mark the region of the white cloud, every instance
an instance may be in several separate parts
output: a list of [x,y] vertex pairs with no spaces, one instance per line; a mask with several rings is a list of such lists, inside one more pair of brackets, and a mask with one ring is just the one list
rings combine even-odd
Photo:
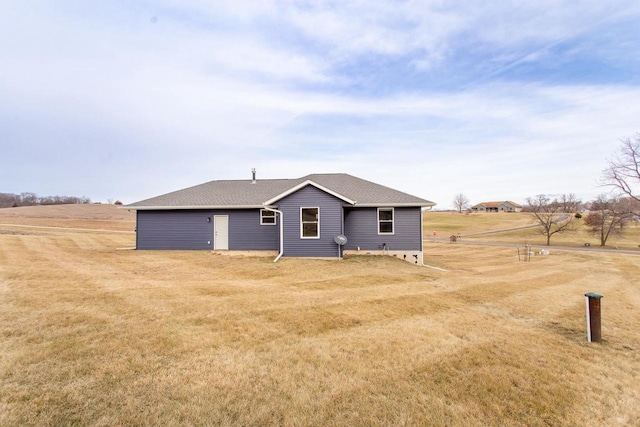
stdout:
[[[11,186],[4,191],[37,191],[46,184],[65,188],[46,191],[114,197],[131,201],[207,180],[244,177],[255,166],[263,177],[299,176],[312,172],[344,171],[408,191],[448,206],[454,194],[462,191],[474,201],[501,198],[516,199],[543,192],[599,193],[594,184],[606,156],[614,151],[618,138],[637,132],[640,90],[635,83],[545,83],[536,76],[508,81],[497,78],[511,68],[552,60],[553,47],[639,14],[635,2],[560,4],[544,2],[484,4],[481,8],[475,1],[453,7],[437,1],[318,3],[309,5],[275,2],[246,3],[168,2],[120,6],[62,2],[62,7],[15,6],[0,19],[0,130],[10,148],[5,155],[18,166],[0,171],[0,180]],[[379,92],[352,91],[363,73],[376,72],[373,56],[389,62],[400,61],[400,70],[385,70],[390,85]],[[447,87],[459,56],[467,65],[481,62],[469,77],[481,83]],[[419,85],[421,72],[439,79],[429,90]],[[55,168],[45,161],[53,155],[74,159]],[[30,152],[41,153],[40,163],[20,165]],[[582,46],[567,50],[577,57],[588,50]],[[408,68],[419,76],[404,86]]]

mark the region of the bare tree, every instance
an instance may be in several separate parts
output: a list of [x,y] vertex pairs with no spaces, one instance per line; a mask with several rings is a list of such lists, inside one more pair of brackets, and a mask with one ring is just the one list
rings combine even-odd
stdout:
[[563,194],[557,199],[560,206],[561,211],[565,213],[574,213],[578,212],[579,208],[580,208],[581,202],[573,192],[569,194]]
[[640,202],[640,193],[638,192],[640,185],[640,133],[636,133],[633,137],[629,137],[621,139],[622,145],[614,158],[609,161],[609,165],[602,173],[602,184],[611,187],[615,190],[625,194],[635,200]]
[[600,238],[600,246],[605,246],[608,238],[613,235],[621,235],[625,226],[633,217],[631,199],[627,198],[621,199],[615,196],[610,197],[604,194],[598,196],[596,200],[592,203],[591,211],[584,219],[585,224],[590,228],[590,232]]
[[20,199],[18,195],[11,193],[0,193],[0,208],[11,207],[15,207],[19,205],[19,203]]
[[460,213],[464,210],[466,210],[469,206],[469,199],[462,193],[460,193],[455,195],[453,202],[454,206],[459,213]]
[[526,210],[542,228],[542,233],[547,237],[546,245],[550,246],[550,240],[552,235],[571,231],[575,229],[573,221],[575,216],[570,212],[565,211],[565,207],[561,201],[564,197],[566,200],[569,196],[564,195],[557,199],[551,200],[547,195],[538,195],[534,197],[526,199]]
[[38,200],[38,196],[34,193],[30,192],[22,192],[20,196],[21,198],[21,203],[23,206],[36,205]]

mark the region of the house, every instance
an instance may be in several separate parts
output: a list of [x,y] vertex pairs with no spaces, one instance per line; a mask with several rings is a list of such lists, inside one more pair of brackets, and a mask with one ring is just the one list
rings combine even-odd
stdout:
[[[279,257],[339,257],[350,252],[393,255],[412,262],[422,262],[422,209],[434,206],[433,202],[359,178],[346,174],[315,174],[296,179],[278,179],[256,180],[254,170],[253,179],[213,181],[134,203],[122,208],[136,211],[137,224],[136,249],[242,251],[271,251]],[[337,244],[338,235],[346,237],[346,242],[341,246]]]
[[500,201],[498,202],[485,202],[472,206],[472,211],[477,212],[522,212],[522,206],[514,202],[508,201]]

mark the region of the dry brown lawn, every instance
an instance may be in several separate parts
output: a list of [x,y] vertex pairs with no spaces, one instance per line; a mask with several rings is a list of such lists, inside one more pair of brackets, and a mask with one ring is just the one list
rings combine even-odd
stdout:
[[[227,257],[204,251],[142,251],[116,250],[133,245],[133,234],[0,227],[0,425],[436,425],[578,426],[639,425],[640,413],[640,255],[560,252],[519,263],[514,249],[428,243],[426,261],[450,271],[433,270],[385,257],[354,257],[339,261],[284,259],[274,265],[271,258]],[[584,292],[603,293],[603,343],[586,343]]]

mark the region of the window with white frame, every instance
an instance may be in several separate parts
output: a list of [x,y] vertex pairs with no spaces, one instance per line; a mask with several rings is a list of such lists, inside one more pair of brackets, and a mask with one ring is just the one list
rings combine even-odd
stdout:
[[263,225],[276,225],[276,214],[275,212],[262,209],[260,212],[260,224]]
[[319,238],[319,207],[302,207],[300,211],[301,231],[301,238]]
[[378,234],[394,234],[394,208],[378,208]]

